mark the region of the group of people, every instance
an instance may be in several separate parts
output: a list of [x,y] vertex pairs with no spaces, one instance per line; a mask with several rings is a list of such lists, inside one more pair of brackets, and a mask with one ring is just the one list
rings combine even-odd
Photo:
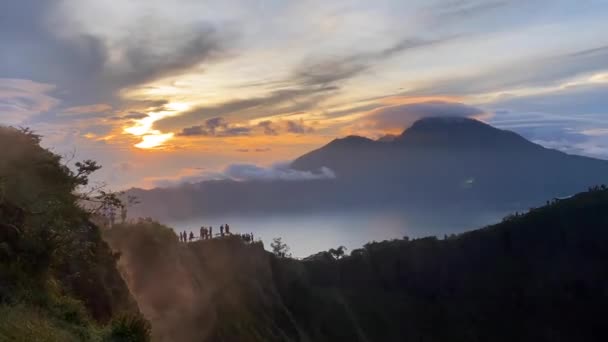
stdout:
[[[213,227],[211,226],[207,227],[203,226],[200,229],[200,235],[199,239],[204,240],[213,239]],[[185,231],[179,233],[179,238],[180,242],[191,242],[196,239],[195,234],[191,231],[189,234]],[[226,235],[232,235],[230,231],[230,227],[228,224],[224,224],[219,227],[220,232],[216,235],[223,237]],[[244,234],[237,234],[246,242],[253,242],[254,240],[253,233]]]

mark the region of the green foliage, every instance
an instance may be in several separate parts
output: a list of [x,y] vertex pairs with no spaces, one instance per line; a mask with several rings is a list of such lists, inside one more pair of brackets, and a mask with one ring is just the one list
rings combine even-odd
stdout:
[[30,307],[20,306],[8,307],[10,306],[0,306],[0,341],[25,342],[35,341],[46,342],[76,342],[81,341],[76,334],[66,329],[49,318],[45,313]]
[[[91,223],[89,212],[80,206],[81,200],[90,194],[102,202],[116,204],[110,199],[112,194],[96,189],[84,196],[82,190],[89,182],[89,175],[101,167],[91,160],[75,163],[75,172],[63,164],[60,157],[39,146],[40,137],[28,129],[20,130],[0,126],[0,144],[12,147],[0,151],[0,302],[12,305],[4,309],[9,317],[25,316],[26,321],[31,321],[31,329],[15,331],[31,337],[23,340],[75,340],[70,337],[56,337],[63,334],[74,335],[78,341],[89,340],[96,336],[97,326],[109,321],[115,313],[125,311],[137,312],[137,308],[125,284],[117,270],[115,256],[102,238],[98,227]],[[13,321],[5,320],[4,324],[11,325]]]
[[106,340],[108,342],[148,342],[151,338],[151,327],[149,322],[139,314],[121,314],[111,322],[110,331]]

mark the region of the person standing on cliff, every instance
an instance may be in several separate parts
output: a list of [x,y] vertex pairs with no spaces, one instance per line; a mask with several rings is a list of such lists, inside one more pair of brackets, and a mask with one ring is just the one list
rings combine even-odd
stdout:
[[225,231],[227,235],[230,235],[230,228],[228,224],[225,224]]
[[224,234],[224,227],[222,224],[220,227],[220,234],[223,238]]
[[206,232],[206,228],[203,226],[201,226],[200,229],[200,240],[204,240],[205,238]]

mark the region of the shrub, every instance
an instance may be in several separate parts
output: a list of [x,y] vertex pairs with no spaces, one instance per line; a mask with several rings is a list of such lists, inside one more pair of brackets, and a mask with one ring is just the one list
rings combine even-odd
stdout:
[[112,321],[107,340],[109,342],[147,342],[151,340],[151,328],[150,323],[140,314],[126,313],[120,315]]

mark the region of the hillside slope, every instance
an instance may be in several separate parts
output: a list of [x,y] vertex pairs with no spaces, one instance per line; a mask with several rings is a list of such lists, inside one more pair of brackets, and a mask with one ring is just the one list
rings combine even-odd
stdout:
[[369,244],[340,259],[326,251],[302,260],[278,258],[263,250],[259,244],[247,244],[234,237],[185,244],[178,242],[171,229],[150,221],[141,221],[134,225],[117,226],[105,234],[112,247],[122,252],[121,268],[145,315],[152,320],[154,336],[160,341],[246,341],[547,341],[601,341],[607,339],[603,319],[608,312],[608,191],[602,187],[562,200],[556,200],[522,215],[513,215],[498,224],[444,239],[431,238],[394,240]]
[[[103,339],[107,341],[124,341],[123,337],[137,337],[134,341],[147,341],[146,322],[140,315],[136,304],[116,267],[116,256],[102,239],[99,228],[91,222],[89,213],[78,206],[77,186],[87,183],[85,174],[74,173],[61,163],[61,158],[39,146],[40,137],[29,131],[0,127],[0,146],[11,147],[0,150],[0,341],[97,341]],[[135,326],[142,328],[141,335],[131,335]]]

